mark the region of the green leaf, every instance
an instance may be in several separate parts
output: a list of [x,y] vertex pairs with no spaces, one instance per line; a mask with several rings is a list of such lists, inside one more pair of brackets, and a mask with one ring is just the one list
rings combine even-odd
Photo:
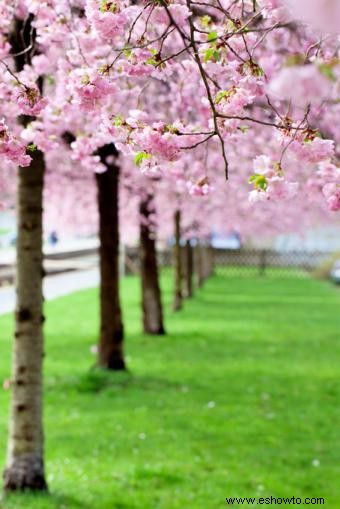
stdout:
[[215,98],[215,102],[216,104],[220,104],[223,99],[229,96],[229,92],[224,90],[218,92]]
[[211,21],[211,17],[208,15],[204,15],[206,16],[202,16],[201,19],[202,26],[207,27],[208,27]]
[[207,49],[204,54],[204,62],[213,61],[219,61],[221,57],[220,53],[213,47],[211,47]]
[[114,116],[112,120],[112,124],[116,127],[121,127],[123,125],[124,121],[123,117],[119,116]]
[[207,40],[210,42],[215,41],[218,37],[218,33],[215,31],[213,31],[209,33],[208,36]]
[[333,70],[332,65],[325,63],[321,63],[318,67],[320,72],[331,81],[336,82],[337,80],[336,75],[335,75]]
[[33,143],[30,143],[32,144],[27,145],[26,150],[26,152],[31,153],[36,151],[37,149],[37,145]]
[[134,159],[135,164],[139,167],[143,162],[143,161],[151,158],[151,154],[148,153],[144,151],[142,151],[137,153],[136,152]]
[[253,184],[255,188],[258,188],[264,191],[266,190],[268,184],[265,176],[260,174],[255,174],[250,177],[248,182],[251,184]]
[[250,128],[251,127],[244,125],[246,126],[240,126],[239,129],[242,133],[246,133]]

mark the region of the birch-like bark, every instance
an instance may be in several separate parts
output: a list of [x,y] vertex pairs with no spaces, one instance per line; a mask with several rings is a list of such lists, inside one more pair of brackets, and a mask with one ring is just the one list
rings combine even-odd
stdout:
[[17,240],[16,308],[15,319],[15,335],[13,349],[12,384],[12,393],[7,463],[4,475],[4,487],[6,491],[25,490],[43,490],[47,489],[44,472],[44,450],[42,412],[42,376],[43,354],[43,305],[42,284],[43,274],[42,229],[43,185],[45,164],[43,154],[37,150],[32,155],[31,167],[18,169],[17,214],[18,229]]
[[[18,168],[17,183],[17,249],[15,333],[12,360],[12,392],[6,467],[4,473],[4,491],[29,490],[47,490],[44,469],[44,449],[42,407],[43,331],[43,296],[42,291],[43,273],[42,230],[43,190],[45,166],[44,156],[41,151],[37,150],[32,153],[32,162],[28,168]],[[9,39],[14,54],[15,70],[19,73],[30,60],[34,46],[35,32],[32,28],[33,15],[29,15],[25,20],[15,19]],[[18,121],[24,126],[31,121],[31,117],[22,116]],[[39,78],[38,85],[42,93],[43,80]]]

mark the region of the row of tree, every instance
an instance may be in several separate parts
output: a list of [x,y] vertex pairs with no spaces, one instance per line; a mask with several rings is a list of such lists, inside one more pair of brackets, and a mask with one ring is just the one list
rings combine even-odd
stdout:
[[[155,248],[156,233],[163,238],[175,235],[174,309],[180,309],[182,301],[182,271],[180,237],[186,242],[186,273],[191,274],[192,258],[190,238],[205,239],[212,229],[220,231],[236,230],[246,235],[269,235],[273,232],[301,229],[315,219],[329,218],[328,210],[340,210],[340,175],[336,142],[339,138],[338,97],[339,50],[337,38],[338,2],[300,1],[313,7],[301,10],[290,0],[247,0],[204,3],[192,0],[156,0],[145,3],[133,0],[23,0],[16,2],[0,1],[0,113],[0,153],[5,157],[0,175],[1,205],[9,207],[13,204],[13,168],[19,165],[16,182],[18,226],[15,331],[12,378],[11,421],[5,483],[6,490],[46,489],[43,461],[42,395],[43,327],[44,320],[42,288],[43,266],[42,237],[44,196],[47,216],[54,213],[61,224],[71,223],[75,229],[80,222],[94,229],[98,218],[100,243],[101,301],[101,327],[97,363],[107,369],[125,369],[123,346],[124,334],[119,295],[118,256],[120,237],[128,236],[132,225],[140,230],[143,311],[145,331],[158,334],[164,330]],[[186,294],[192,294],[191,279],[187,278]]]
[[[43,198],[44,176],[46,169],[44,153],[36,149],[32,154],[32,160],[29,169],[19,168],[18,173],[17,204],[17,255],[15,333],[13,349],[12,397],[7,466],[4,473],[5,491],[33,489],[37,490],[47,490],[44,466],[43,399],[43,387],[42,376],[44,352],[44,321],[42,284],[44,275],[43,262]],[[100,332],[98,342],[98,365],[102,368],[112,370],[126,370],[124,354],[124,330],[122,318],[119,283],[119,181],[120,170],[116,146],[111,143],[100,148],[97,153],[106,168],[105,172],[96,174],[95,179],[97,191],[100,278]],[[140,199],[139,211],[140,225],[140,254],[141,302],[143,321],[143,331],[148,334],[163,335],[165,331],[156,246],[156,226],[153,222],[155,211],[154,196],[146,191]],[[214,269],[210,248],[198,242],[195,248],[189,238],[182,246],[181,223],[181,211],[176,209],[173,217],[174,249],[174,293],[173,310],[181,310],[183,297],[193,297],[195,265],[197,274],[197,286],[201,286]],[[69,141],[71,137],[70,133],[64,133],[63,138]],[[22,123],[27,122],[27,117],[22,117]]]

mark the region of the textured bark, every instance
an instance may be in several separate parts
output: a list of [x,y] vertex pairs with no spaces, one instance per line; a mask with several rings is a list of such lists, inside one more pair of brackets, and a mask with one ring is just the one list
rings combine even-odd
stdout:
[[140,251],[141,273],[142,297],[143,323],[143,329],[145,333],[157,335],[163,335],[165,332],[163,321],[163,314],[159,281],[157,261],[156,246],[155,236],[150,227],[150,215],[152,211],[152,203],[153,199],[152,195],[147,195],[145,199],[141,201],[140,206],[141,223],[140,226]]
[[42,289],[43,267],[42,242],[42,207],[44,168],[45,168],[43,154],[38,150],[33,153],[33,158],[30,168],[18,169],[17,219],[18,223],[17,252],[15,334],[13,352],[12,381],[12,395],[7,464],[4,474],[4,487],[6,491],[23,490],[43,490],[47,489],[44,473],[43,451],[42,392],[43,336],[43,300]]
[[214,269],[213,256],[213,252],[211,247],[209,246],[205,246],[204,249],[204,258],[203,256],[204,261],[203,266],[204,264],[204,270],[203,268],[204,274],[204,279],[206,279],[210,277],[213,273]]
[[101,367],[111,370],[125,370],[123,347],[123,340],[124,336],[120,301],[119,280],[119,167],[113,163],[108,164],[106,159],[110,156],[118,157],[114,144],[108,144],[99,149],[98,153],[103,163],[107,168],[105,172],[96,175],[99,215],[100,261],[100,318],[101,322],[98,355],[98,363]]
[[190,240],[186,240],[185,253],[185,295],[188,299],[193,297],[193,248],[192,248]]
[[211,246],[209,246],[209,276],[213,276],[215,272],[215,255],[214,248]]
[[195,255],[196,260],[195,261],[197,285],[199,289],[203,286],[204,282],[203,264],[202,247],[198,242],[195,251],[196,257]]
[[181,214],[178,209],[175,213],[174,218],[175,240],[173,261],[174,265],[174,293],[173,310],[176,311],[180,310],[182,307],[182,270],[181,247],[180,243],[181,237]]
[[[31,167],[18,169],[17,186],[17,249],[15,332],[12,361],[12,394],[6,468],[4,472],[4,491],[47,490],[44,470],[44,449],[42,411],[43,326],[43,296],[42,292],[43,270],[42,230],[43,192],[45,165],[43,153],[36,149],[32,154]],[[13,24],[13,30],[9,37],[14,57],[16,71],[20,72],[26,63],[30,63],[31,53],[34,47],[35,31],[32,27],[33,15],[24,20],[16,19]],[[21,116],[18,121],[24,126],[31,121],[31,117]],[[43,80],[39,79],[37,83],[42,93]],[[32,49],[27,51],[30,45]]]
[[209,256],[210,272],[209,270],[210,276],[213,276],[215,272],[215,252],[213,247],[211,245],[209,248]]

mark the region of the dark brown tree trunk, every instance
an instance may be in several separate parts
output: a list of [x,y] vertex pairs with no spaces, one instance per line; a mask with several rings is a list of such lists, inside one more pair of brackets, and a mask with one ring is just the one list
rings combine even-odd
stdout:
[[188,299],[193,297],[193,248],[192,248],[190,240],[186,240],[185,253],[185,295]]
[[205,246],[204,251],[204,278],[206,279],[210,277],[213,273],[214,268],[213,257],[213,252],[211,246]]
[[42,291],[43,269],[42,236],[43,186],[45,165],[43,154],[37,150],[32,154],[31,167],[18,169],[17,214],[18,233],[17,239],[16,307],[15,320],[15,335],[13,349],[11,414],[7,461],[4,477],[4,487],[5,491],[26,490],[47,490],[44,471],[44,456],[42,408],[43,325],[43,296]]
[[99,214],[100,262],[100,334],[98,354],[98,364],[105,369],[114,370],[125,370],[123,347],[123,338],[124,338],[119,289],[119,166],[109,158],[117,158],[118,154],[113,144],[109,144],[99,148],[98,153],[102,162],[106,167],[106,171],[96,175]]
[[180,310],[182,307],[182,270],[181,243],[180,245],[181,237],[181,211],[177,210],[174,216],[174,226],[175,240],[173,261],[174,267],[174,293],[173,310],[176,311]]
[[[43,331],[43,294],[42,290],[43,276],[43,237],[42,224],[43,202],[43,190],[45,167],[44,157],[41,151],[37,150],[31,153],[32,161],[29,168],[18,168],[17,201],[17,249],[15,332],[12,363],[12,392],[7,461],[4,473],[4,491],[47,490],[44,469],[44,447],[42,409],[43,382],[42,378],[44,338]],[[21,72],[26,62],[30,63],[31,50],[27,50],[32,44],[36,34],[32,28],[32,15],[25,20],[15,20],[10,40],[15,59],[16,71]],[[30,117],[22,117],[18,120],[24,126],[33,119]],[[39,84],[42,90],[42,79]]]
[[195,250],[196,256],[196,264],[195,262],[196,268],[196,275],[197,285],[199,289],[203,286],[204,282],[203,260],[203,248],[199,242],[198,242]]
[[209,264],[210,268],[209,273],[210,276],[213,276],[215,272],[215,257],[214,248],[211,246],[209,246]]
[[163,314],[157,262],[155,233],[150,222],[150,215],[154,212],[153,207],[153,196],[149,194],[140,202],[140,213],[141,217],[140,232],[140,254],[141,274],[142,296],[143,324],[143,329],[145,333],[157,335],[163,335],[165,332],[163,321]]

